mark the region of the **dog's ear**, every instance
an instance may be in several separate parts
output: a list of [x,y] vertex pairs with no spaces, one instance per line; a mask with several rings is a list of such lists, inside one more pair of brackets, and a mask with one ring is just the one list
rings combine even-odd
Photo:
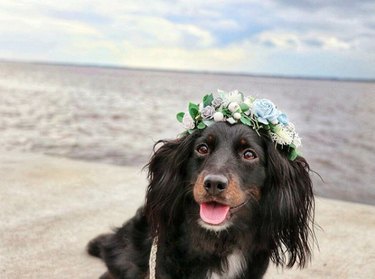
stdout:
[[304,158],[299,156],[293,161],[288,160],[286,152],[282,150],[278,150],[271,141],[267,146],[267,153],[268,157],[267,168],[268,175],[266,184],[264,188],[262,205],[263,213],[262,232],[264,236],[271,240],[271,259],[278,265],[292,267],[296,262],[301,267],[305,266],[306,262],[310,259],[311,251],[310,240],[314,240],[313,222],[314,216],[314,200],[312,188],[312,182],[309,175],[310,167]]
[[[161,140],[156,143],[154,149],[154,153],[148,165],[148,174],[149,184],[146,195],[145,213],[147,217],[151,230],[152,234],[156,235],[157,230],[162,236],[168,225],[172,223],[178,214],[185,190],[187,169],[186,165],[193,151],[193,146],[196,134],[188,135],[178,139],[169,141]],[[160,148],[155,151],[156,147],[161,144]]]

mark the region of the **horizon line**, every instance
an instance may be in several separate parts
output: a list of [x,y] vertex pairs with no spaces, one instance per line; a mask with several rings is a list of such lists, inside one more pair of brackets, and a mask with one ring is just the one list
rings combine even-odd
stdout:
[[373,83],[375,82],[375,78],[363,78],[341,77],[333,77],[316,76],[294,75],[270,74],[259,73],[239,72],[229,72],[221,71],[201,70],[177,69],[168,69],[148,67],[135,67],[122,65],[110,64],[103,64],[71,62],[46,61],[30,60],[18,60],[4,59],[0,58],[0,63],[7,63],[30,64],[38,65],[61,66],[72,66],[79,67],[98,68],[119,69],[141,71],[164,72],[199,74],[219,75],[240,76],[244,76],[260,78],[268,78],[291,79],[310,80],[331,81],[356,82]]

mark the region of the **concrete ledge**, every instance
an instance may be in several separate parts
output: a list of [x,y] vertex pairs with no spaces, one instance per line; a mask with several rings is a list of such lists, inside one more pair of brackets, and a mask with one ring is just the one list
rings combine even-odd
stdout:
[[[113,226],[119,226],[128,218],[132,216],[137,208],[143,201],[146,183],[145,175],[140,168],[122,167],[77,161],[34,154],[10,153],[2,152],[0,158],[0,278],[97,278],[105,269],[99,260],[85,256],[85,245],[90,239],[100,233],[107,231]],[[316,221],[322,227],[316,229],[320,250],[315,248],[312,264],[304,270],[278,270],[273,267],[269,269],[266,278],[375,278],[375,207],[363,205],[317,198],[316,209]]]

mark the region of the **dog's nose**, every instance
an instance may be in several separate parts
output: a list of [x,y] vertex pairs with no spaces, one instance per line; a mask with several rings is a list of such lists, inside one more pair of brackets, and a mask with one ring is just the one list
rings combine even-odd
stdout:
[[207,192],[212,195],[217,195],[225,190],[228,184],[228,180],[225,176],[221,175],[207,175],[204,179],[204,187]]

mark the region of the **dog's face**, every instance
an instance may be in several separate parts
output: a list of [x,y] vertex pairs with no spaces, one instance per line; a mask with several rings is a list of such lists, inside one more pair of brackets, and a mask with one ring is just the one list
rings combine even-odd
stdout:
[[251,214],[250,209],[252,204],[256,203],[260,200],[263,186],[266,178],[266,161],[262,138],[254,131],[250,128],[244,125],[237,125],[231,126],[224,123],[217,123],[205,129],[202,133],[195,141],[193,145],[194,149],[189,162],[191,173],[190,172],[193,188],[193,196],[199,210],[198,222],[204,228],[216,231],[226,229],[232,225],[236,219],[248,219]]

